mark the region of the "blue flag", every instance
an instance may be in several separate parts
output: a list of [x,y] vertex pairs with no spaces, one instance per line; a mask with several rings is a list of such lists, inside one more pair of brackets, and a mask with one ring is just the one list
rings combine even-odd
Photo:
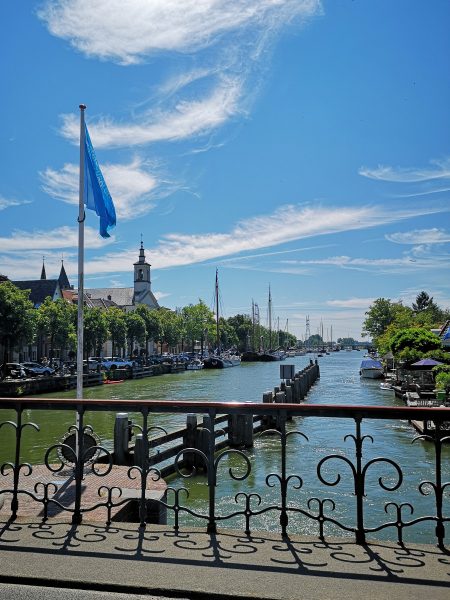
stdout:
[[104,238],[110,237],[108,231],[116,225],[116,217],[115,208],[111,197],[97,161],[96,156],[90,138],[87,127],[85,125],[85,144],[84,177],[84,202],[87,208],[95,211],[100,219],[99,233]]

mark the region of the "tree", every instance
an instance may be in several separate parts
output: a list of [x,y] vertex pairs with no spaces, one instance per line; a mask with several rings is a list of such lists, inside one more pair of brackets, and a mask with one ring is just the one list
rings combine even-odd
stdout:
[[127,325],[126,326],[125,313],[120,308],[113,306],[108,308],[105,314],[106,321],[112,344],[112,355],[115,356],[118,348],[124,349],[126,341]]
[[8,280],[3,280],[0,284],[0,341],[4,348],[2,379],[6,374],[6,364],[8,361],[10,348],[22,342],[28,342],[32,340],[35,329],[35,313],[32,302],[29,299],[30,290],[21,290]]
[[426,355],[433,356],[433,351],[440,352],[441,346],[441,341],[439,337],[428,330],[423,328],[411,327],[397,330],[391,336],[389,346],[393,353],[396,360],[400,362],[412,363],[422,358]]
[[139,304],[135,311],[144,321],[146,329],[145,344],[145,352],[148,357],[148,349],[149,343],[151,339],[157,339],[160,325],[156,309],[151,309],[147,306],[143,304]]
[[305,342],[305,343],[308,348],[322,346],[324,342],[323,341],[322,337],[318,334],[314,334],[309,337]]
[[194,351],[196,341],[200,341],[201,348],[201,352],[203,355],[203,347],[207,333],[214,325],[214,314],[200,298],[198,303],[194,305],[190,304],[189,306],[183,308],[181,312],[181,316],[183,324],[183,330],[187,340],[189,341],[192,351]]
[[413,322],[413,312],[411,308],[403,306],[400,302],[395,303],[388,299],[382,298],[377,298],[365,314],[366,318],[363,324],[363,329],[362,336],[364,337],[368,335],[372,337],[375,344],[377,340],[383,334],[392,323],[396,322],[399,327],[405,327],[409,325]]
[[234,327],[231,326],[225,318],[219,317],[219,325],[220,345],[221,349],[228,349],[237,346],[239,339]]
[[426,310],[433,302],[433,298],[428,295],[429,294],[424,291],[422,291],[417,295],[416,299],[416,303],[413,303],[412,306],[413,310],[417,313]]
[[163,344],[167,344],[168,348],[173,347],[179,342],[181,329],[182,329],[182,317],[175,312],[165,307],[158,308],[158,316],[160,328],[159,329],[159,341],[161,345],[161,354],[162,352]]
[[145,341],[147,333],[144,319],[136,312],[125,313],[125,319],[127,330],[127,336],[129,353],[130,357],[133,355],[134,345],[137,341],[138,344],[143,344]]
[[49,357],[50,362],[54,356],[54,350],[56,346],[63,350],[69,345],[69,341],[75,332],[76,307],[62,299],[52,300],[52,297],[47,297],[37,310],[36,317],[37,330],[40,335],[48,338],[49,344]]
[[253,345],[249,343],[252,335],[253,325],[252,321],[249,315],[238,314],[234,316],[227,319],[227,323],[229,327],[233,328],[236,336],[238,340],[237,344],[238,350],[242,352],[249,349]]
[[84,317],[84,351],[87,357],[91,354],[91,350],[95,350],[96,355],[100,355],[102,346],[108,340],[108,322],[105,313],[102,309],[96,307],[90,308],[85,306]]

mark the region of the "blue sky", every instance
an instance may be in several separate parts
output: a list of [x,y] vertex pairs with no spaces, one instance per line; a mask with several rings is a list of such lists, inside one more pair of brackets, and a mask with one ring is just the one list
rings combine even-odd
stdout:
[[97,218],[90,210],[86,222],[86,287],[132,286],[132,263],[136,261],[142,232],[147,258],[152,265],[152,287],[161,304],[173,308],[203,300],[210,306],[218,266],[224,316],[250,312],[252,299],[257,302],[265,325],[269,284],[272,290],[274,315],[282,327],[303,338],[307,314],[314,334],[323,322],[324,337],[360,336],[364,312],[378,296],[410,303],[424,289],[443,307],[449,307],[450,83],[450,3],[446,0],[353,0],[89,0],[46,0],[38,2],[7,2],[2,7],[1,37],[2,123],[0,138],[0,271],[13,279],[38,278],[44,254],[48,278],[59,273],[62,255],[70,280],[77,285],[78,104],[87,104],[86,123],[119,217],[113,235],[108,242],[99,237]]

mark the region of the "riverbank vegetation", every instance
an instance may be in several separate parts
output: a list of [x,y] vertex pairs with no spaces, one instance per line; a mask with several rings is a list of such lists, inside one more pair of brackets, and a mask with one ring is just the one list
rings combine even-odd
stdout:
[[389,299],[377,298],[365,314],[366,318],[363,324],[363,336],[370,336],[381,357],[391,353],[396,364],[410,365],[422,359],[430,358],[450,366],[450,353],[443,347],[441,337],[436,333],[441,331],[450,320],[450,309],[441,309],[425,291],[421,291],[411,306],[404,305],[400,302],[393,302]]
[[[151,309],[144,305],[138,305],[134,311],[126,313],[117,307],[102,308],[85,306],[84,313],[84,356],[101,355],[103,346],[109,340],[112,344],[112,354],[144,354],[152,339],[160,351],[186,351],[215,349],[217,328],[214,314],[200,298],[197,304],[184,307],[173,311],[167,308]],[[3,364],[7,364],[11,349],[19,350],[21,346],[35,344],[39,347],[41,339],[45,338],[48,344],[50,360],[58,352],[59,356],[75,356],[76,344],[77,306],[62,299],[53,300],[49,297],[35,310],[29,299],[29,291],[20,290],[11,281],[0,281],[0,344],[4,350]],[[221,348],[234,348],[241,352],[251,348],[295,347],[296,337],[286,331],[270,331],[262,325],[255,325],[249,315],[239,314],[226,319],[221,317],[218,323]]]

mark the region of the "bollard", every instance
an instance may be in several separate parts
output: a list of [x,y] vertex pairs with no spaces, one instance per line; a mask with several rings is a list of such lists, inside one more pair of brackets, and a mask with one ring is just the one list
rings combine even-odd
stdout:
[[[275,403],[280,404],[282,404],[286,402],[286,398],[285,393],[280,391],[281,392],[276,393],[275,396]],[[280,416],[278,413],[276,416],[276,428],[280,430],[281,425]]]
[[[262,421],[263,428],[271,428],[275,426],[275,422],[274,418],[272,414],[268,415],[264,415]],[[267,391],[263,393],[263,403],[267,403],[272,404],[273,402],[273,394],[271,391]]]
[[247,448],[253,447],[254,441],[253,415],[242,415],[244,427],[243,425],[243,445]]
[[229,430],[228,439],[230,446],[239,447],[245,446],[246,447],[253,447],[253,416],[249,415],[233,414],[228,417]]
[[[290,385],[286,385],[285,390],[285,399],[286,403],[292,403],[293,401],[293,387]],[[293,418],[292,415],[288,415],[287,420],[291,422]]]
[[142,468],[144,465],[144,453],[143,434],[137,434],[135,437],[134,461],[134,464]]
[[116,465],[127,465],[127,457],[129,449],[128,447],[129,443],[129,432],[128,413],[117,413],[116,416],[114,430],[114,460]]
[[[183,435],[183,448],[196,448],[197,417],[197,415],[192,413],[187,415],[186,420],[186,429]],[[187,467],[192,469],[198,462],[196,455],[192,452],[184,453],[183,459]]]

